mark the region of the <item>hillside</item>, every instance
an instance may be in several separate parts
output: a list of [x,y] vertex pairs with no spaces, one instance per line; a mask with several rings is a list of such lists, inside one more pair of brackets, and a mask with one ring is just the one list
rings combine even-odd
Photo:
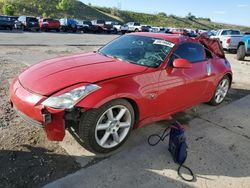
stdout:
[[157,26],[175,27],[199,29],[210,29],[231,28],[235,28],[240,29],[243,31],[250,31],[250,27],[239,26],[230,24],[226,24],[213,22],[208,18],[197,18],[191,14],[184,18],[173,15],[167,15],[167,13],[151,14],[141,13],[129,11],[119,10],[115,8],[99,7],[90,6],[76,0],[12,0],[0,0],[0,9],[4,14],[6,11],[6,4],[12,6],[13,12],[10,12],[16,15],[30,15],[46,17],[52,17],[56,18],[67,17],[82,19],[96,19],[115,20],[124,23],[131,21],[136,21],[145,24]]

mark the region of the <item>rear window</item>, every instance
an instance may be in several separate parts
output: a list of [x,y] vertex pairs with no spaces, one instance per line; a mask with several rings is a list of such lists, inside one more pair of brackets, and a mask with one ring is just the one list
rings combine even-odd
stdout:
[[91,21],[84,21],[83,23],[88,25],[92,25]]
[[105,24],[105,21],[103,20],[97,20],[97,24]]
[[49,22],[53,21],[53,19],[45,19],[42,21]]
[[224,30],[221,35],[240,35],[241,34],[239,30]]
[[134,23],[134,26],[140,26],[140,23]]

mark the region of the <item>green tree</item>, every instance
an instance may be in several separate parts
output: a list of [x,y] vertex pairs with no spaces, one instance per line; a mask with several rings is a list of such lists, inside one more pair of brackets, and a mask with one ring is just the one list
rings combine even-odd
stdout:
[[118,8],[115,7],[111,9],[111,14],[115,16],[120,16]]
[[164,12],[159,12],[158,15],[161,16],[166,17],[168,15]]
[[74,7],[74,6],[76,2],[75,0],[60,0],[57,6],[55,7],[59,10],[65,11],[69,10]]
[[193,15],[192,14],[190,11],[187,16],[186,17],[186,18],[192,20],[197,18]]
[[11,4],[6,3],[6,4],[3,5],[2,10],[4,15],[10,15],[10,16],[14,15],[15,9],[15,7]]

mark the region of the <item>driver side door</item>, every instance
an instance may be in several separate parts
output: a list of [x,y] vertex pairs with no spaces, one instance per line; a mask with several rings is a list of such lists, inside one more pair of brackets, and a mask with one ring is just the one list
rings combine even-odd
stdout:
[[[158,108],[158,115],[171,114],[187,108],[192,106],[200,102],[205,91],[207,86],[207,61],[205,57],[205,52],[203,46],[198,43],[189,42],[185,42],[177,47],[175,51],[169,61],[166,69],[162,70],[159,80],[159,85]],[[173,66],[173,61],[178,58],[182,58],[188,60],[192,64],[191,68],[177,68]]]

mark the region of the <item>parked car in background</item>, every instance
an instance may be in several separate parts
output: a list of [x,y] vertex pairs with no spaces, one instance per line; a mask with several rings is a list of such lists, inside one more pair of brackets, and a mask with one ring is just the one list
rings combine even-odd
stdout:
[[193,30],[189,30],[188,32],[187,30],[187,35],[190,37],[197,37],[197,33]]
[[111,23],[109,24],[106,23],[105,20],[92,20],[92,24],[98,27],[98,32],[105,32],[110,33],[114,31],[114,29]]
[[241,38],[241,39],[237,47],[237,60],[244,60],[245,56],[249,56],[250,54],[250,33],[248,34]]
[[81,32],[85,33],[89,32],[90,29],[89,28],[90,26],[89,25],[84,23],[86,21],[82,20],[77,20],[77,30]]
[[128,22],[128,23],[122,26],[121,29],[122,34],[123,34],[131,32],[141,32],[142,30],[141,26],[139,22]]
[[213,38],[211,37],[215,36],[215,33],[212,31],[208,31],[203,34],[206,34],[209,38]]
[[85,20],[84,23],[85,24],[89,25],[89,28],[90,32],[94,33],[98,32],[99,28],[98,26],[91,24],[93,23],[89,20]]
[[32,16],[21,16],[18,18],[18,22],[19,20],[21,24],[21,26],[20,26],[23,31],[33,30],[36,31],[40,31],[40,29],[38,19]]
[[63,18],[59,20],[60,24],[60,30],[64,32],[72,31],[74,33],[78,32],[77,31],[77,24],[78,24],[76,20],[74,19],[67,18]]
[[117,33],[121,32],[121,24],[119,22],[113,21],[106,21],[105,23],[108,25],[112,25],[113,29],[113,33],[117,34]]
[[60,31],[60,24],[59,20],[57,20],[49,18],[43,18],[39,20],[39,26],[42,31],[49,31],[54,30],[58,32]]
[[171,33],[170,30],[170,28],[162,27],[161,26],[159,33]]
[[75,135],[86,149],[98,153],[107,153],[120,147],[126,140],[134,128],[139,128],[146,124],[165,119],[170,116],[200,103],[208,102],[212,105],[218,105],[222,103],[226,96],[232,82],[232,73],[230,65],[220,48],[215,48],[210,39],[206,38],[208,46],[204,48],[203,44],[197,40],[186,36],[178,35],[168,35],[160,33],[134,33],[119,37],[103,47],[97,52],[76,55],[47,60],[30,67],[18,76],[12,83],[10,87],[10,100],[12,105],[22,117],[32,124],[43,127],[49,140],[56,141],[63,141],[65,134],[65,129],[72,128]]
[[14,22],[10,17],[6,16],[0,16],[0,28],[3,29],[7,29],[12,30],[14,27]]
[[14,28],[17,29],[21,29],[21,22],[19,21],[18,20],[19,17],[17,16],[7,16],[13,21],[14,25]]
[[169,31],[173,34],[186,35],[188,35],[188,33],[186,29],[178,28],[173,28]]
[[160,27],[151,27],[149,30],[149,32],[157,33],[160,32]]
[[221,29],[220,31],[219,29],[215,35],[210,37],[213,38],[219,39],[224,50],[231,51],[236,51],[238,47],[239,42],[240,42],[243,35],[241,34],[240,30],[228,29]]
[[148,25],[142,25],[141,27],[141,31],[144,32],[150,32],[150,30],[152,27]]

